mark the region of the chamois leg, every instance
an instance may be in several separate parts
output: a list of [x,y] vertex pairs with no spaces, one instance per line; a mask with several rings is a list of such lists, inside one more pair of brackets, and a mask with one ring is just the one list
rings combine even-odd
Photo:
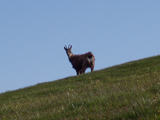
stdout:
[[85,68],[81,70],[80,73],[80,74],[84,74],[86,69],[87,68]]
[[78,76],[80,73],[77,69],[76,72]]
[[91,66],[91,73],[93,71],[94,67],[95,66]]
[[80,74],[84,74],[86,72],[84,71],[80,71]]

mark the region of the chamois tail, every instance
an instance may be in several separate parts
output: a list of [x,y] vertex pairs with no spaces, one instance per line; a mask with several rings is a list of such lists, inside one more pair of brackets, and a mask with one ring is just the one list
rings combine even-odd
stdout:
[[94,56],[90,51],[87,57],[87,59],[90,65],[93,65],[95,60]]

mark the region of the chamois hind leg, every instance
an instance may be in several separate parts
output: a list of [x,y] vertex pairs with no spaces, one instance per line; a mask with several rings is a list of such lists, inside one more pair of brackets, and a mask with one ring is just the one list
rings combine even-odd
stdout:
[[91,66],[91,73],[94,69],[94,66]]

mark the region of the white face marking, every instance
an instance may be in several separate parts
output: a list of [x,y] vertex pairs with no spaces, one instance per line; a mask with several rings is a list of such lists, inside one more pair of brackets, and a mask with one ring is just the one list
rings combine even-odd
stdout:
[[69,56],[70,58],[72,55],[72,53],[70,53]]
[[70,57],[74,54],[70,51],[67,52],[68,56],[69,57]]

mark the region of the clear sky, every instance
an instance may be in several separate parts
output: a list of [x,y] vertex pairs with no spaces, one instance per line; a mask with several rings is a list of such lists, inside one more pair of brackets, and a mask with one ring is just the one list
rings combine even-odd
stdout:
[[[1,0],[0,3],[0,93],[30,86],[40,83],[52,81],[67,77],[76,75],[76,71],[72,67],[64,50],[64,46],[70,44],[72,45],[72,50],[73,54],[80,54],[91,51],[95,56],[96,60],[95,65],[95,70],[98,70],[112,66],[139,59],[154,56],[160,54],[160,0],[78,0],[5,0]],[[89,68],[86,72],[90,72]]]

